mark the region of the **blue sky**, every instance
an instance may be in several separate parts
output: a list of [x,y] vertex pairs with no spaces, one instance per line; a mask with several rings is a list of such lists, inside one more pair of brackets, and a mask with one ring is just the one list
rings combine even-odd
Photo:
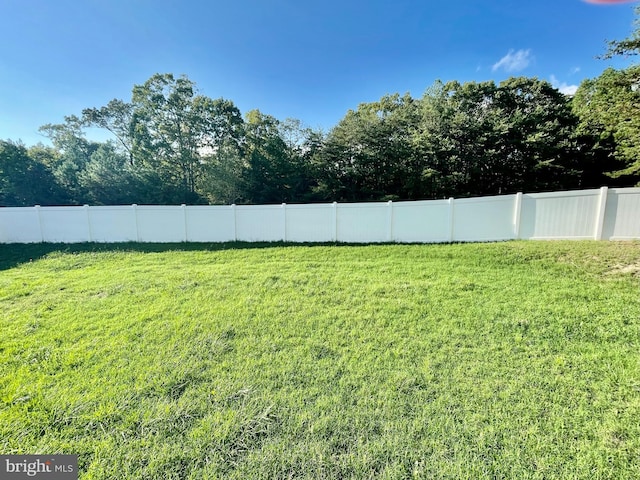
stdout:
[[502,80],[514,75],[533,76],[555,82],[560,87],[570,90],[584,79],[598,76],[607,66],[624,67],[630,60],[605,61],[594,58],[605,51],[607,40],[625,38],[633,28],[635,2],[612,6],[594,5],[581,0],[429,0],[359,1],[249,0],[205,1],[183,0],[0,0],[0,139],[22,140],[28,145],[45,140],[37,131],[42,124],[62,122],[65,115],[78,114],[86,107],[100,107],[113,98],[130,99],[132,85],[144,83],[153,73],[186,74],[207,97],[231,99],[243,113],[255,108],[281,119],[296,117],[311,127],[329,129],[359,103],[374,101],[386,93],[409,92],[418,98],[436,79],[466,81]]

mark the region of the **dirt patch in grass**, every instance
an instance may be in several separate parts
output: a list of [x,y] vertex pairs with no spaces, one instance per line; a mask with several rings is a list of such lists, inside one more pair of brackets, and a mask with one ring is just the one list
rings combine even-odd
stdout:
[[640,262],[632,264],[626,265],[616,265],[604,273],[607,275],[626,275],[630,274],[634,276],[640,277]]

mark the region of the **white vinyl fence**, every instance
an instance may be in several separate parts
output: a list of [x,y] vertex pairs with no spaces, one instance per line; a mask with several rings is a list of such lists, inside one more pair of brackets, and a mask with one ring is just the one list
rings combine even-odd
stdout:
[[243,206],[154,206],[12,207],[0,208],[0,243],[66,242],[221,242],[236,241],[259,242],[281,241],[292,242],[334,242],[367,243],[377,242],[422,243],[468,241],[491,241],[515,239],[584,239],[607,240],[640,239],[640,188],[603,188],[599,189],[561,192],[507,195],[475,198],[425,201],[339,204],[295,204]]

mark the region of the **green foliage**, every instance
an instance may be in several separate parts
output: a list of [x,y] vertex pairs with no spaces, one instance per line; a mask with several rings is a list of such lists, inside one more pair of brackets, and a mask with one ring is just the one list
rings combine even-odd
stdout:
[[615,479],[640,477],[640,395],[638,391],[640,326],[639,244],[607,242],[512,242],[491,244],[340,246],[212,245],[0,245],[0,339],[0,449],[5,453],[79,453],[80,479],[285,478]]
[[573,107],[580,120],[580,132],[593,138],[595,149],[605,149],[606,154],[602,163],[611,178],[620,178],[622,184],[640,183],[640,89],[640,65],[623,70],[607,69],[598,78],[585,80],[580,86],[573,100]]
[[567,98],[546,82],[523,77],[506,80],[497,86],[494,82],[435,83],[419,101],[408,96],[385,96],[378,102],[360,105],[357,111],[350,111],[329,135],[319,158],[325,167],[324,196],[347,200],[403,198],[411,199],[494,194],[546,190],[574,186],[581,172],[574,166],[577,150],[573,135],[577,120],[569,107]]
[[[300,121],[289,119],[282,121],[254,109],[243,117],[231,101],[203,96],[186,76],[176,78],[171,74],[157,74],[133,89],[131,102],[114,99],[104,107],[83,109],[82,117],[67,116],[62,124],[45,124],[40,130],[51,139],[54,148],[34,147],[28,152],[41,170],[51,172],[62,194],[40,190],[36,203],[107,204],[117,203],[192,204],[265,203],[331,201],[406,200],[459,197],[610,186],[628,186],[640,182],[640,113],[638,109],[640,66],[621,71],[607,70],[598,79],[585,81],[572,100],[544,81],[533,78],[510,78],[497,85],[493,82],[435,82],[420,99],[392,94],[352,110],[327,134],[303,126]],[[86,140],[85,127],[102,127],[114,136],[112,141],[99,143]]]
[[572,138],[577,121],[570,108],[568,98],[547,82],[529,78],[520,77],[508,79],[499,85],[496,96],[498,124],[497,132],[499,137],[496,162],[501,165],[495,169],[499,171],[497,182],[493,180],[493,190],[514,192],[557,189],[569,183],[579,172],[571,170],[571,163],[577,150]]
[[57,155],[51,156],[49,166],[58,183],[64,190],[68,202],[72,204],[86,204],[92,196],[82,183],[82,174],[89,163],[93,154],[98,150],[100,144],[86,139],[83,129],[83,121],[74,115],[65,117],[65,122],[61,124],[48,124],[41,127],[40,132],[49,137],[57,151]]
[[635,23],[636,27],[630,36],[622,40],[609,42],[608,49],[603,58],[611,58],[615,56],[634,56],[640,54],[640,7],[636,7],[635,11],[636,17]]
[[223,100],[212,100],[207,97],[196,94],[194,84],[185,77],[175,78],[170,74],[156,74],[143,84],[134,87],[132,96],[133,110],[131,124],[133,156],[156,170],[166,186],[175,191],[176,197],[169,200],[170,203],[199,203],[201,199],[198,186],[203,174],[202,149],[207,148],[215,149],[222,143],[226,136],[237,132],[237,126],[241,121],[239,111],[231,104]]
[[246,194],[243,180],[243,176],[246,169],[246,165],[240,149],[234,142],[226,142],[221,145],[213,152],[204,155],[204,163],[202,187],[202,194],[207,199],[210,204],[224,204],[228,205],[233,204],[242,203]]
[[340,200],[378,200],[382,198],[410,198],[416,189],[411,140],[412,130],[416,128],[417,110],[415,101],[407,94],[402,97],[396,95],[384,96],[380,101],[367,104],[361,104],[356,111],[349,111],[328,136],[323,150],[319,152],[318,158],[323,168],[323,175],[319,183],[318,192],[327,199]]
[[[573,108],[580,119],[578,133],[588,147],[585,159],[601,172],[605,172],[609,183],[615,185],[640,185],[640,109],[639,105],[640,95],[640,66],[632,65],[625,69],[619,70],[608,68],[598,78],[583,80],[573,100]],[[640,53],[640,7],[636,7],[636,28],[631,35],[620,41],[612,41],[604,58],[609,58],[620,55],[627,56],[634,56]]]
[[39,131],[50,139],[56,149],[61,152],[70,151],[76,149],[82,149],[85,155],[89,155],[88,147],[84,138],[83,121],[74,115],[64,117],[64,123],[60,124],[46,124],[40,127]]
[[82,115],[84,125],[101,127],[109,131],[116,138],[118,143],[126,152],[128,156],[130,164],[134,164],[133,145],[133,136],[131,132],[133,111],[133,105],[118,99],[112,99],[106,106],[99,108],[90,108],[83,110]]
[[[243,150],[246,168],[242,172],[243,192],[243,200],[248,203],[260,204],[290,202],[302,198],[307,188],[306,165],[300,153],[299,139],[294,138],[299,134],[304,135],[300,125],[291,124],[284,126],[276,119],[257,110],[251,110],[246,116]],[[283,133],[290,135],[290,142],[286,143]]]
[[64,195],[53,174],[45,164],[32,158],[26,148],[22,145],[0,140],[0,205],[7,206],[32,206],[38,204],[56,204],[63,201]]
[[87,193],[88,203],[100,205],[116,205],[138,203],[145,203],[146,196],[143,182],[138,178],[142,168],[135,168],[129,163],[129,159],[118,151],[111,142],[102,143],[92,155],[78,176],[81,184]]
[[[496,86],[493,82],[459,84],[455,81],[442,87],[439,101],[445,103],[444,125],[439,126],[440,137],[430,138],[436,144],[427,147],[437,152],[436,170],[453,185],[453,190],[459,195],[500,194],[522,191],[536,191],[553,189],[569,183],[572,172],[567,171],[567,165],[575,151],[571,143],[572,129],[576,122],[567,104],[567,99],[548,83],[536,79],[520,77],[509,79]],[[427,118],[430,124],[440,119]]]
[[[113,99],[105,107],[84,109],[81,118],[74,116],[65,117],[65,123],[57,125],[45,125],[41,129],[52,141],[58,153],[54,158],[48,159],[50,168],[67,193],[71,203],[203,203],[205,198],[214,203],[230,198],[233,187],[221,184],[221,178],[211,176],[229,171],[239,176],[234,168],[243,140],[243,122],[239,112],[232,102],[222,99],[213,100],[197,93],[194,84],[186,77],[175,78],[170,74],[156,74],[143,84],[134,86],[131,103]],[[84,129],[88,126],[104,128],[113,135],[115,143],[98,144],[85,140]],[[239,183],[235,178],[227,177],[227,181]]]

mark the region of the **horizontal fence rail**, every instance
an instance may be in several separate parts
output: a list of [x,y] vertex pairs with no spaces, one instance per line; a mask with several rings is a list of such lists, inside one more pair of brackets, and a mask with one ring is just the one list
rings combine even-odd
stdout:
[[611,240],[640,239],[640,188],[603,188],[589,190],[492,196],[474,198],[422,201],[355,203],[205,206],[114,206],[8,207],[0,208],[0,243],[60,242],[65,243],[96,242],[224,242],[235,241],[258,242],[282,241],[289,242],[330,242],[371,243],[380,242],[421,243],[491,241],[518,239],[578,239]]

